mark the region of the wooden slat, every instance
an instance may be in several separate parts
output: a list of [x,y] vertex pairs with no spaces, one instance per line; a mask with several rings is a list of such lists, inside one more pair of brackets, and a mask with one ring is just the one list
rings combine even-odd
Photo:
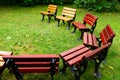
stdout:
[[89,45],[93,45],[93,44],[92,40],[93,42],[92,36],[93,35],[89,33],[88,36],[88,41],[89,39],[88,43]]
[[103,45],[100,47],[94,50],[90,53],[88,57],[89,59],[94,57],[104,50],[105,49],[109,47],[110,45],[111,47],[111,42],[106,43],[105,45]]
[[23,55],[17,55],[7,56],[3,56],[3,58],[32,58],[30,59],[35,58],[59,58],[59,55],[53,54],[25,54]]
[[52,7],[57,8],[57,5],[52,5],[50,3],[48,7]]
[[[23,67],[21,66],[28,67],[39,67],[37,66],[41,67],[45,67],[43,66],[49,67],[51,65],[50,62],[51,61],[47,62],[15,62],[15,64],[19,67]],[[59,62],[56,62],[56,66],[59,66]]]
[[100,34],[101,41],[102,39],[102,41],[103,46],[106,42],[107,44],[107,42],[103,33],[102,31]]
[[115,35],[115,33],[110,26],[111,25],[107,25],[106,28],[106,29],[111,37],[112,39]]
[[89,50],[90,49],[86,47],[82,49],[80,49],[80,50],[70,54],[69,55],[64,57],[63,59],[66,61],[67,61],[75,57],[80,55]]
[[75,15],[70,14],[68,13],[64,13],[63,11],[62,15],[65,15],[67,17],[72,17],[72,19]]
[[93,51],[89,50],[86,52],[85,52],[82,54],[68,61],[68,64],[71,66],[79,62],[81,62],[83,57],[85,56],[87,59],[88,57],[91,53]]
[[77,63],[82,61],[83,56],[80,55],[76,57],[75,58],[68,61],[69,66],[71,66],[75,64],[77,64]]
[[107,42],[108,42],[110,38],[110,34],[109,36],[108,33],[104,27],[103,33]]
[[7,51],[0,51],[0,56],[8,55],[12,55],[14,53]]
[[84,36],[83,40],[83,44],[88,45],[88,35],[85,31],[84,34],[83,38]]
[[[50,71],[50,67],[19,67],[18,70],[22,73],[49,73]],[[58,71],[58,67],[56,67],[55,71],[57,72]]]
[[89,20],[91,18],[86,17],[85,16],[83,21],[88,24],[92,27],[94,24],[94,23]]
[[67,13],[68,14],[75,15],[76,12],[66,11],[68,10],[63,10],[62,13]]
[[3,67],[3,66],[5,62],[0,62],[0,68]]
[[0,69],[4,64],[5,63],[2,57],[1,55],[0,58]]
[[79,22],[72,22],[72,24],[76,27],[81,30],[83,29],[86,30],[90,29],[83,24]]
[[92,14],[88,13],[85,15],[88,16],[96,20],[98,18]]
[[86,45],[81,45],[76,47],[75,47],[69,50],[63,52],[59,55],[62,57],[66,56],[72,53],[84,48],[85,46]]
[[62,9],[71,11],[73,12],[76,12],[76,9],[72,8],[65,7]]
[[93,35],[93,44],[96,49],[98,47],[98,43],[95,35],[93,33],[92,37]]

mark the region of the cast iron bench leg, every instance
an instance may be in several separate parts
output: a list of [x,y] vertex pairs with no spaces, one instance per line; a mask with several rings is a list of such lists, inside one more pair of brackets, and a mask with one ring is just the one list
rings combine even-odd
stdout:
[[43,21],[44,20],[44,16],[46,15],[42,14],[42,20],[40,21]]
[[60,71],[61,74],[62,72],[62,74],[66,72],[67,65],[63,59],[63,67]]
[[95,69],[94,76],[100,78],[101,76],[100,71],[99,73],[99,68],[102,61],[104,61],[107,55],[107,50],[108,52],[107,48],[104,52],[105,53],[100,53],[102,54],[97,57],[99,58],[94,59],[95,63]]

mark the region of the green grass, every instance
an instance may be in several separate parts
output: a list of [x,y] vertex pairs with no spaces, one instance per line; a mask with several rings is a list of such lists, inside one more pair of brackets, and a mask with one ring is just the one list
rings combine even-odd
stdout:
[[[67,26],[66,28],[67,25],[60,24],[60,27],[57,27],[57,22],[56,22],[52,19],[50,25],[46,16],[45,19],[42,23],[41,20],[42,16],[39,13],[42,11],[46,11],[47,7],[47,5],[37,5],[39,6],[29,7],[9,6],[1,6],[0,9],[0,50],[7,51],[13,51],[14,53],[14,55],[25,54],[58,54],[62,52],[78,45],[82,44],[82,41],[78,41],[77,39],[81,33],[77,30],[75,34],[71,34],[71,33],[73,30],[72,25],[70,30],[66,30]],[[94,65],[92,61],[89,63],[87,71],[82,75],[81,80],[120,80],[119,74],[120,75],[119,71],[120,65],[119,60],[120,62],[120,53],[119,55],[120,50],[119,46],[120,42],[120,35],[119,37],[120,32],[119,27],[120,17],[120,13],[99,13],[88,11],[81,9],[77,9],[76,21],[82,21],[82,19],[86,12],[89,12],[99,17],[98,21],[97,26],[94,33],[95,35],[99,36],[99,32],[107,25],[105,24],[110,24],[114,31],[115,31],[116,35],[114,39],[113,43],[110,49],[109,50],[105,65],[103,62],[102,66],[104,67],[100,68],[100,72],[102,73],[102,77],[99,79],[97,79],[93,77]],[[48,74],[25,74],[24,77],[25,80],[50,80],[50,75]],[[57,73],[54,77],[54,79],[57,80],[74,80],[74,76],[71,73],[69,69],[67,69],[67,73],[65,75]],[[15,78],[7,69],[3,72],[2,76],[2,80],[15,80]],[[62,10],[63,6],[58,6],[58,15],[60,15]],[[75,7],[74,5],[65,5],[64,6],[72,7],[76,8]],[[62,61],[60,61],[60,69],[62,66]]]

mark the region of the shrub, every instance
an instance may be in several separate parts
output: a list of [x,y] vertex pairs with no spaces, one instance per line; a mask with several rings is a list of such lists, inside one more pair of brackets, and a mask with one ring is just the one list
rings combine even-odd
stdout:
[[100,12],[105,11],[116,11],[117,10],[116,7],[118,4],[118,0],[75,0],[74,2],[76,5],[78,7],[91,10],[100,11]]

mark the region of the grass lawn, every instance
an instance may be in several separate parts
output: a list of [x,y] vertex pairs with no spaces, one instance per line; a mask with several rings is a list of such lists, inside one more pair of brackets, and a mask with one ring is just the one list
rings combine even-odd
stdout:
[[[39,6],[29,7],[9,6],[0,6],[0,50],[7,51],[13,51],[14,55],[25,54],[54,54],[58,54],[62,52],[78,45],[82,44],[82,41],[78,41],[77,38],[78,38],[80,34],[79,30],[77,30],[75,34],[71,34],[72,30],[73,31],[72,25],[70,30],[66,30],[67,26],[60,23],[60,27],[57,27],[57,22],[55,22],[52,18],[51,23],[48,23],[48,20],[46,16],[45,19],[42,23],[41,20],[42,16],[40,14],[41,11],[46,11],[47,7],[47,5],[37,5]],[[119,26],[120,20],[120,13],[108,13],[102,12],[104,13],[98,13],[85,10],[81,9],[77,9],[76,21],[82,21],[83,16],[88,12],[89,12],[97,16],[98,16],[98,21],[97,26],[94,33],[95,35],[99,36],[99,32],[107,25],[105,24],[110,24],[114,31],[115,31],[116,35],[114,39],[113,43],[110,49],[109,50],[106,62],[101,65],[100,72],[102,73],[102,77],[98,79],[97,79],[93,76],[94,66],[93,62],[92,61],[88,64],[88,68],[86,72],[82,75],[81,80],[120,80],[120,70],[119,72],[120,66],[120,47],[119,49],[120,41],[120,24]],[[50,78],[51,78],[49,74],[25,74],[24,76],[24,80],[50,80]],[[74,80],[74,76],[71,73],[69,69],[67,69],[67,73],[65,74],[56,74],[54,77],[55,80]],[[2,80],[15,80],[15,78],[7,69],[3,72],[2,76]],[[58,15],[60,15],[62,10],[63,6],[58,6]],[[63,5],[65,6],[72,7],[76,7],[73,5]],[[60,60],[60,68],[62,67],[62,63]]]

